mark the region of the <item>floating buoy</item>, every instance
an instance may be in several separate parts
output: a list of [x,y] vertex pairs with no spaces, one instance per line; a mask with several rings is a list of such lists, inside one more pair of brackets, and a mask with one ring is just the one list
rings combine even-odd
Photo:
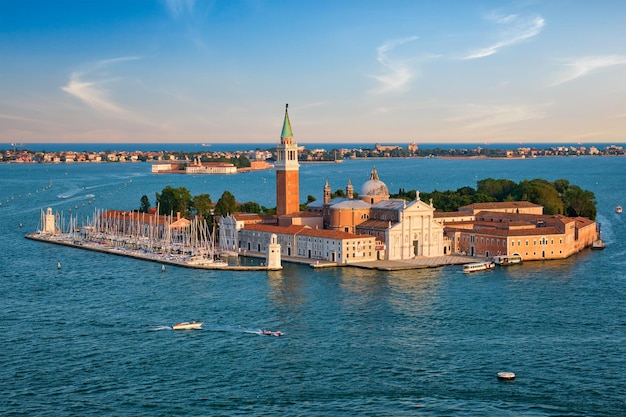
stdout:
[[497,374],[497,378],[500,380],[512,380],[515,378],[515,374],[512,372],[500,372]]
[[162,264],[162,269],[161,267],[162,272],[165,271],[165,266],[166,265]]

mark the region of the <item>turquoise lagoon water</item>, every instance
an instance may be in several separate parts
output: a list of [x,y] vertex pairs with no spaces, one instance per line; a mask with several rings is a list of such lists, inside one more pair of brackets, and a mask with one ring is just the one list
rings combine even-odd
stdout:
[[[167,185],[188,187],[192,194],[209,193],[215,202],[228,189],[241,201],[256,201],[268,207],[275,206],[273,170],[227,176],[151,175],[149,164],[0,165],[0,247],[3,255],[0,271],[0,370],[0,413],[6,415],[109,416],[138,415],[257,415],[598,416],[621,416],[626,408],[626,246],[623,239],[626,219],[613,211],[617,205],[626,205],[624,190],[626,159],[617,156],[517,160],[443,160],[437,159],[349,160],[337,165],[302,165],[301,170],[301,201],[311,194],[320,200],[327,177],[333,190],[344,188],[350,178],[357,192],[374,165],[393,193],[400,188],[427,191],[474,186],[477,179],[490,178],[567,180],[595,192],[606,250],[594,252],[587,250],[566,260],[522,264],[467,277],[458,266],[423,270],[385,272],[346,268],[314,270],[305,266],[286,264],[281,272],[200,271],[169,266],[163,273],[159,264],[30,241],[23,236],[37,228],[40,210],[46,207],[86,219],[97,208],[136,209],[145,193],[154,205],[154,194]],[[176,332],[169,328],[174,322],[204,320],[202,331]],[[261,327],[284,331],[284,337],[263,337],[253,333]],[[513,382],[497,381],[496,372],[513,371],[517,376]]]

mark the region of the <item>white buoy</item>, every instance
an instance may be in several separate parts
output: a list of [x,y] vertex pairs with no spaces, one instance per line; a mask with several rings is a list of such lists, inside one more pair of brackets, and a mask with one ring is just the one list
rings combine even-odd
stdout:
[[162,264],[162,269],[161,267],[162,272],[165,271],[165,266],[166,265]]
[[511,372],[500,372],[497,374],[497,378],[500,380],[513,380],[515,377],[515,373]]

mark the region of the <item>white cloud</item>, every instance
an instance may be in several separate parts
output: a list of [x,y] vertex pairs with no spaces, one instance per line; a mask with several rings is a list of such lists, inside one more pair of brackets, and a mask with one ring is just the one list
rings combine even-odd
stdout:
[[68,84],[62,87],[63,91],[77,98],[92,108],[100,112],[119,115],[131,113],[113,101],[109,96],[109,92],[106,88],[107,83],[111,83],[111,80],[103,79],[100,71],[117,63],[126,61],[140,59],[137,57],[120,57],[118,58],[109,59],[99,61],[90,67],[81,71],[75,71],[70,74],[70,78]]
[[195,4],[195,0],[162,0],[168,12],[172,18],[176,20],[182,17],[187,14],[192,14]]
[[546,117],[542,109],[549,104],[533,106],[525,105],[488,105],[472,104],[465,107],[462,115],[449,119],[450,122],[459,122],[463,124],[465,128],[470,130],[484,128],[529,120],[540,119]]
[[376,94],[383,94],[404,89],[409,82],[414,78],[414,73],[406,61],[398,59],[390,58],[389,53],[398,47],[404,44],[418,39],[417,35],[405,38],[398,39],[387,42],[377,48],[377,60],[384,67],[385,74],[374,76],[381,86],[376,89],[369,92]]
[[617,66],[626,64],[626,56],[622,55],[607,55],[605,56],[597,56],[583,57],[566,64],[569,68],[569,69],[560,75],[557,80],[551,85],[554,86],[574,80],[585,76],[589,74],[600,70],[609,67]]
[[473,52],[464,57],[464,59],[472,59],[483,58],[495,54],[501,49],[518,43],[536,36],[540,33],[545,24],[545,20],[540,16],[530,19],[521,18],[516,15],[500,16],[493,13],[486,18],[499,24],[507,26],[507,30],[501,35],[499,40],[488,46]]

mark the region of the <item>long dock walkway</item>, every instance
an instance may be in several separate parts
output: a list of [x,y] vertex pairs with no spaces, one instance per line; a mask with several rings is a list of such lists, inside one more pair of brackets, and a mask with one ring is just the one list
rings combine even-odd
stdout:
[[54,244],[116,255],[154,262],[160,263],[166,265],[171,265],[188,268],[210,270],[258,271],[279,270],[283,268],[270,268],[264,265],[257,266],[251,265],[230,265],[224,262],[220,262],[194,263],[187,258],[179,257],[175,255],[169,255],[143,252],[93,244],[90,242],[77,241],[53,235],[48,235],[36,233],[32,233],[24,236],[29,239]]
[[[381,260],[344,264],[321,260],[307,258],[282,256],[282,262],[288,262],[308,265],[314,268],[343,267],[355,267],[367,269],[373,269],[390,271],[397,270],[435,268],[452,265],[458,265],[477,262],[477,258],[468,256],[448,255],[432,257],[421,256],[405,260]],[[259,252],[247,251],[241,255],[247,256],[264,258],[266,256]]]
[[[195,263],[186,257],[137,251],[100,245],[94,243],[71,239],[64,236],[51,235],[32,233],[24,236],[29,239],[49,243],[122,256],[188,268],[211,270],[258,271],[281,270],[282,266],[278,268],[270,268],[264,265],[231,265],[225,262],[218,262]],[[435,268],[451,265],[457,265],[475,262],[476,258],[466,256],[446,255],[435,257],[417,257],[405,260],[382,260],[344,264],[307,258],[283,256],[281,261],[307,265],[313,268],[344,267],[353,267],[386,271]],[[247,251],[239,254],[243,256],[265,259],[265,254],[260,252]]]

